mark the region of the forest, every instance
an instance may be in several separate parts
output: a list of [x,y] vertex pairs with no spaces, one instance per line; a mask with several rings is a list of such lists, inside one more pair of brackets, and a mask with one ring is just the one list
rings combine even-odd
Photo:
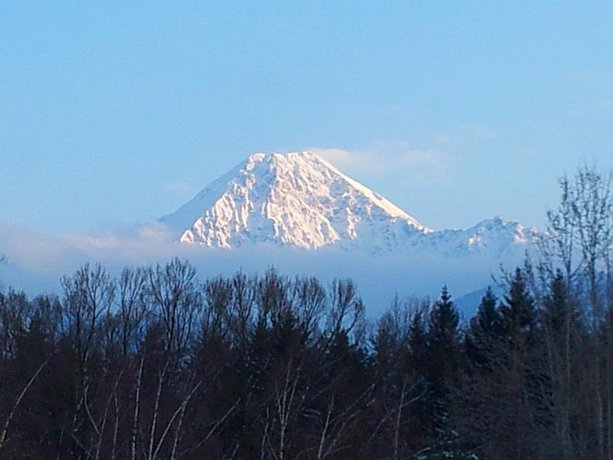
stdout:
[[547,231],[535,255],[527,255],[524,265],[498,278],[504,293],[498,298],[488,289],[472,318],[461,318],[447,289],[443,285],[439,299],[395,299],[381,317],[368,320],[356,286],[349,280],[337,280],[327,286],[314,277],[287,277],[271,269],[260,275],[237,274],[201,281],[188,261],[176,259],[149,267],[127,267],[116,277],[99,264],[85,265],[62,281],[62,292],[32,297],[6,287],[0,293],[0,459],[420,459],[612,459],[613,453],[613,286],[611,268],[613,233],[611,177],[583,167],[574,176],[560,178],[560,203],[547,214]]

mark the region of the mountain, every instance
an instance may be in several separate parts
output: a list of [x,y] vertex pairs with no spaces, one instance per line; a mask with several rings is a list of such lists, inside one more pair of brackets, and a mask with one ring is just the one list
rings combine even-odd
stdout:
[[332,245],[347,248],[366,245],[376,249],[393,249],[416,235],[431,232],[428,228],[387,200],[339,171],[329,163],[310,152],[281,154],[255,154],[204,189],[176,212],[160,220],[177,233],[182,243],[197,243],[209,247],[230,248],[264,242],[310,249],[315,249]]
[[[284,154],[255,154],[204,189],[177,211],[161,219],[170,232],[156,223],[121,232],[70,236],[43,235],[0,223],[0,292],[6,285],[27,290],[33,294],[60,289],[58,280],[85,262],[99,261],[115,268],[127,265],[150,265],[178,255],[191,261],[202,277],[231,276],[238,270],[248,273],[260,273],[272,265],[283,274],[315,276],[326,284],[339,277],[355,280],[372,316],[383,312],[393,297],[424,296],[436,298],[444,284],[460,300],[464,294],[473,292],[491,283],[503,265],[507,272],[522,262],[524,254],[539,237],[538,232],[498,217],[487,219],[467,229],[433,230],[381,196],[347,176],[324,160],[309,152]],[[463,308],[475,307],[475,294],[462,304]]]
[[180,242],[198,244],[205,247],[230,249],[267,243],[282,247],[294,247],[311,250],[326,247],[346,249],[364,249],[371,253],[392,252],[430,253],[450,257],[477,255],[500,257],[521,252],[537,238],[537,231],[499,217],[485,220],[467,230],[448,230],[434,231],[372,190],[345,175],[329,163],[311,152],[271,154],[256,153],[205,188],[177,211],[160,219],[162,223],[168,226]]
[[450,257],[459,257],[467,255],[487,255],[498,258],[504,258],[509,255],[516,255],[535,243],[540,235],[536,228],[527,228],[516,222],[508,221],[500,216],[496,217],[484,220],[465,230],[442,230],[429,233],[413,240],[411,245],[422,250],[431,250]]

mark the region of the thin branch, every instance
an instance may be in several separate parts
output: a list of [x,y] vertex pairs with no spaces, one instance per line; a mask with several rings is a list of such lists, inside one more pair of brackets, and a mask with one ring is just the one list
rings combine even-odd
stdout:
[[15,402],[12,408],[5,421],[2,433],[0,436],[0,452],[4,445],[7,438],[8,429],[16,411],[22,400],[29,389],[31,387],[38,376],[49,362],[50,358],[47,358],[38,368],[24,387]]

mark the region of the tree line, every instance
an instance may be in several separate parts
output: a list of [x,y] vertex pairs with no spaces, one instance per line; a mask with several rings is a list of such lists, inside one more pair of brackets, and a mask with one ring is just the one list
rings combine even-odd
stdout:
[[613,455],[613,319],[610,252],[613,235],[610,177],[583,168],[573,177],[560,179],[562,194],[559,207],[549,212],[547,236],[541,241],[538,261],[530,261],[503,277],[501,299],[488,289],[472,317],[463,323],[446,287],[434,302],[423,299],[395,300],[383,315],[368,322],[355,285],[349,280],[336,280],[329,287],[312,277],[286,277],[273,270],[252,277],[242,273],[199,281],[192,265],[179,259],[148,267],[128,267],[114,277],[102,265],[86,265],[62,280],[62,293],[31,298],[11,289],[0,292],[0,458],[71,459],[449,459],[610,459]]

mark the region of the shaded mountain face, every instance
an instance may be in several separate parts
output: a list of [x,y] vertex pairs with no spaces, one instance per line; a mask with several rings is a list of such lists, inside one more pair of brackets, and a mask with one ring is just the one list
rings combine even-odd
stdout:
[[162,218],[161,222],[168,226],[180,242],[196,244],[206,247],[230,249],[264,243],[312,250],[327,247],[347,249],[364,249],[370,252],[422,252],[455,257],[473,254],[481,254],[497,257],[520,250],[534,242],[537,236],[536,231],[498,217],[486,220],[467,230],[451,230],[433,231],[383,197],[342,173],[333,166],[312,152],[280,154],[255,154],[205,188],[177,211]]

